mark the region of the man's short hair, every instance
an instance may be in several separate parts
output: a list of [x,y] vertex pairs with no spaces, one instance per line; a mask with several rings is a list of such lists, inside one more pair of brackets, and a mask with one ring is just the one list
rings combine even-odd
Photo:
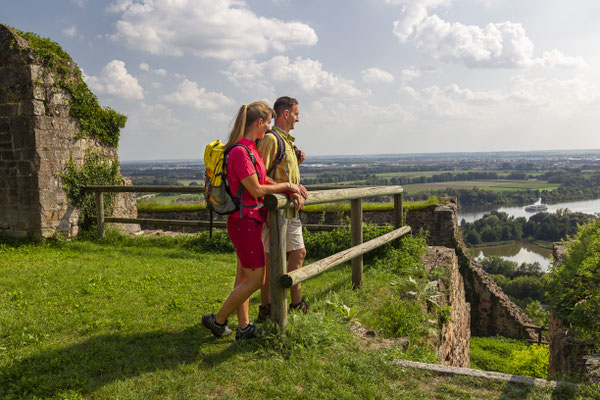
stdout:
[[279,98],[278,98],[274,104],[273,108],[276,114],[279,115],[284,111],[286,110],[290,110],[293,106],[298,104],[298,101],[294,98],[292,98],[287,96],[283,96]]

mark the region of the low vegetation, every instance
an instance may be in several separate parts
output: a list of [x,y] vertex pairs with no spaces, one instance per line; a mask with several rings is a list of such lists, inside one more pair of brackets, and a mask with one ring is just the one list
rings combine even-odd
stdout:
[[[577,393],[571,388],[550,389],[467,378],[446,377],[399,367],[391,361],[399,357],[432,362],[436,357],[423,341],[409,342],[405,347],[365,346],[350,330],[351,322],[358,320],[385,336],[405,335],[416,338],[432,326],[429,321],[407,319],[400,330],[402,317],[387,305],[402,286],[414,283],[417,292],[426,297],[427,292],[414,260],[423,247],[421,237],[403,239],[391,257],[371,262],[365,270],[365,286],[360,290],[352,290],[349,269],[341,266],[305,284],[302,291],[312,306],[310,315],[290,314],[289,335],[281,335],[271,327],[264,339],[238,344],[232,337],[217,339],[198,325],[201,314],[215,311],[230,291],[235,275],[235,255],[228,250],[223,232],[209,243],[206,235],[169,237],[127,238],[109,231],[105,239],[84,238],[73,241],[47,241],[37,244],[13,240],[0,242],[0,399],[112,399],[116,398],[163,399],[179,398],[260,399],[269,398],[328,399],[397,398],[424,399],[541,399],[600,398],[594,387],[584,387]],[[257,294],[250,299],[251,317],[256,317],[258,298]],[[210,247],[222,252],[205,251]],[[228,323],[236,324],[234,315]]]
[[599,350],[600,336],[600,220],[594,220],[582,226],[576,235],[570,238],[567,244],[568,249],[564,262],[554,266],[550,274],[549,297],[552,309],[556,316],[564,321],[569,331],[577,338],[591,341]]
[[547,346],[534,344],[529,343],[523,340],[513,339],[498,336],[494,337],[471,337],[471,342],[470,346],[471,354],[471,367],[473,368],[498,372],[536,377],[545,379],[548,375],[548,367],[549,351]]

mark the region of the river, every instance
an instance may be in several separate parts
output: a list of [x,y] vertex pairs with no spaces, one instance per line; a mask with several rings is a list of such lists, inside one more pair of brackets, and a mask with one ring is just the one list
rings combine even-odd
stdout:
[[[552,261],[552,254],[551,250],[540,247],[525,240],[507,244],[485,247],[472,248],[472,253],[475,258],[494,256],[499,256],[505,259],[516,262],[520,264],[524,262],[530,263],[539,262],[543,270],[547,271]],[[472,222],[495,210],[501,212],[505,212],[510,216],[528,218],[535,213],[525,211],[523,207],[498,207],[489,206],[485,207],[464,207],[458,214],[459,222],[463,219],[467,222]],[[567,208],[574,212],[581,212],[589,214],[593,214],[600,213],[600,199],[595,200],[579,201],[560,203],[548,206],[547,212],[554,213],[559,209],[563,209]]]

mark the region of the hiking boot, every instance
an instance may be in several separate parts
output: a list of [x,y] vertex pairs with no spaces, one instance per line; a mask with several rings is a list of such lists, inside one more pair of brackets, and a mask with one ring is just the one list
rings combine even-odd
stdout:
[[236,334],[236,340],[246,340],[255,338],[263,332],[260,328],[256,327],[254,323],[250,322],[247,326],[246,328],[242,329],[238,328]]
[[201,324],[212,332],[214,336],[220,338],[231,334],[232,330],[227,326],[227,321],[221,325],[216,322],[216,317],[214,313],[209,315],[203,315],[201,319]]
[[259,311],[257,319],[256,318],[255,323],[262,323],[266,321],[268,319],[270,319],[271,313],[271,304],[264,305],[266,306],[259,305]]
[[306,302],[304,298],[302,298],[301,301],[295,304],[291,303],[289,304],[290,311],[299,310],[303,313],[306,314],[309,312],[309,307]]

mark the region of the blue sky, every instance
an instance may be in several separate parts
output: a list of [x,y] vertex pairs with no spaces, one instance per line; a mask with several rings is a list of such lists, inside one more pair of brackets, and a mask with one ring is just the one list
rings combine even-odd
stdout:
[[80,0],[3,0],[0,4],[0,22],[47,37],[61,44],[84,72],[87,83],[103,104],[128,115],[128,124],[122,132],[119,153],[122,160],[201,158],[205,144],[217,138],[225,139],[239,106],[258,99],[272,103],[281,94],[296,97],[300,103],[300,121],[293,132],[299,146],[309,155],[416,153],[434,152],[573,149],[600,149],[600,55],[598,51],[600,3],[596,0],[529,0],[517,3],[507,0],[126,0],[102,1]]

